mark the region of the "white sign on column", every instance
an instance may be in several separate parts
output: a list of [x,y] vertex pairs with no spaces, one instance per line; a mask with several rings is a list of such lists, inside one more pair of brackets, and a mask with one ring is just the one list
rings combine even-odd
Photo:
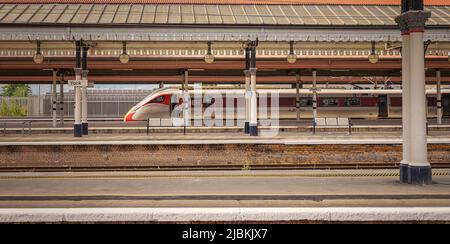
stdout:
[[89,84],[88,80],[69,80],[68,83],[69,86],[75,86],[73,87],[80,86],[80,87],[83,86],[87,87]]

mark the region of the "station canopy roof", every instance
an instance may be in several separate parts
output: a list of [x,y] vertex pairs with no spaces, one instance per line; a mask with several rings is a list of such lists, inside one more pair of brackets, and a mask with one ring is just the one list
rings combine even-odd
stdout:
[[[372,42],[376,42],[375,52],[382,58],[398,60],[400,56],[399,43],[402,38],[399,28],[393,19],[400,14],[400,0],[145,0],[0,0],[0,59],[8,60],[15,59],[31,60],[39,44],[43,54],[50,60],[74,58],[73,40],[83,40],[91,43],[92,47],[89,51],[90,57],[114,60],[123,52],[124,42],[128,53],[136,60],[174,58],[172,59],[201,60],[206,53],[208,40],[212,42],[212,53],[219,59],[240,60],[243,56],[242,42],[256,39],[260,41],[257,51],[257,56],[269,59],[285,59],[292,40],[294,52],[304,58],[355,59],[366,59],[372,50]],[[450,52],[450,0],[425,0],[426,9],[433,13],[427,24],[424,41],[430,40],[426,55],[430,58],[438,58],[447,64],[447,57]]]
[[[78,26],[91,25],[138,25],[195,25],[268,26],[397,26],[394,19],[400,12],[400,0],[220,0],[80,0],[0,0],[0,25],[71,25]],[[450,0],[425,0],[426,8],[432,12],[432,17],[427,23],[431,26],[450,26]]]
[[[346,77],[372,75],[393,77],[392,81],[399,82],[401,64],[399,46],[402,37],[394,18],[400,14],[400,0],[94,0],[0,0],[0,82],[52,82],[51,69],[73,70],[74,40],[86,40],[91,46],[89,53],[89,78],[96,82],[115,82],[119,83],[140,82],[144,83],[164,81],[177,83],[183,79],[178,71],[186,69],[204,70],[190,76],[193,80],[204,82],[242,82],[243,56],[242,42],[258,38],[260,42],[257,50],[258,60],[258,82],[293,82],[296,77],[288,72],[299,69],[319,69],[325,83],[350,82]],[[432,75],[430,69],[442,69],[442,76],[448,80],[450,44],[450,0],[425,0],[426,9],[433,14],[427,23],[424,41],[430,40],[427,50],[427,60],[428,76]],[[203,61],[208,41],[212,41],[212,51],[216,59],[213,64],[207,64]],[[300,59],[292,65],[286,61],[291,41],[295,42],[293,49]],[[366,57],[372,52],[372,42],[376,42],[375,50],[380,56],[380,62],[372,65]],[[119,63],[118,57],[123,51],[123,43],[132,59],[128,64]],[[38,44],[46,61],[41,64],[34,63],[32,58],[36,53]]]
[[[306,4],[315,5],[319,4],[330,5],[400,5],[401,0],[2,0],[1,3],[36,3],[40,4],[49,3],[56,3],[79,4],[87,3],[89,4],[93,3],[106,4],[215,4],[234,4],[238,5],[253,4],[271,5],[286,4]],[[444,0],[425,0],[424,5],[443,5],[441,6],[449,5],[448,1]]]

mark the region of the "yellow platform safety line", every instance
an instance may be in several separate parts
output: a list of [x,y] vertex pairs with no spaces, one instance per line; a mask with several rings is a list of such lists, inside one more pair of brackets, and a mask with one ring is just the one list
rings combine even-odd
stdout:
[[[144,180],[149,179],[174,178],[222,178],[245,177],[309,177],[313,178],[340,177],[394,177],[399,176],[399,173],[391,173],[385,172],[387,173],[322,173],[300,174],[204,174],[166,175],[88,175],[44,176],[0,176],[0,180],[21,180],[44,179],[113,179],[140,179]],[[450,172],[433,172],[432,175],[435,176],[450,176]]]

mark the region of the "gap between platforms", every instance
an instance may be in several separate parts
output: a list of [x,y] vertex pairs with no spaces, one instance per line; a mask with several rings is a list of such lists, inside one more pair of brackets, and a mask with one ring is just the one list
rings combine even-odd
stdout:
[[[237,139],[215,138],[213,135],[210,139],[202,137],[197,139],[193,138],[188,139],[184,138],[155,138],[151,139],[135,136],[127,136],[107,137],[102,140],[99,138],[91,140],[69,140],[71,139],[60,141],[56,140],[48,141],[43,138],[39,139],[28,138],[29,140],[20,141],[20,137],[16,140],[0,141],[0,146],[55,146],[78,145],[170,145],[213,144],[271,144],[294,145],[318,145],[322,144],[326,145],[335,144],[354,144],[358,145],[371,144],[383,144],[390,145],[402,143],[402,139],[398,137],[374,138],[341,137],[330,139],[325,134],[322,138],[313,136],[288,139],[278,138],[241,138]],[[434,137],[428,137],[428,144],[450,144],[450,138]]]
[[[329,177],[395,177],[399,176],[398,170],[370,170],[335,170],[321,171],[313,170],[298,172],[287,171],[277,172],[271,172],[251,171],[247,172],[239,171],[229,171],[220,173],[203,171],[204,172],[192,173],[183,171],[177,172],[145,172],[130,174],[126,172],[102,172],[101,174],[97,173],[68,173],[64,175],[57,173],[0,173],[0,180],[29,180],[40,179],[44,180],[53,179],[63,180],[78,179],[115,179],[119,180],[126,179],[146,180],[150,179],[171,178],[218,178],[241,177],[316,177],[320,178]],[[450,176],[450,169],[435,169],[432,173],[433,176]]]

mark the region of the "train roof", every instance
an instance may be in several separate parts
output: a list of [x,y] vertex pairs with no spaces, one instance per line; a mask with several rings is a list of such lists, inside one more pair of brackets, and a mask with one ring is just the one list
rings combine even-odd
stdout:
[[[380,95],[384,94],[389,95],[402,95],[402,89],[318,89],[316,94],[323,95],[363,95],[367,94],[376,95]],[[229,94],[241,94],[246,91],[242,88],[238,89],[189,89],[188,92],[190,94]],[[270,89],[257,89],[257,93],[262,94],[270,94],[276,93],[281,94],[296,94],[296,89]],[[160,93],[183,94],[183,90],[176,88],[170,88],[159,91]],[[299,93],[303,95],[312,95],[314,90],[310,89],[300,89]],[[426,89],[426,94],[437,94],[437,89]],[[446,94],[450,94],[450,89],[441,89],[441,93]]]

